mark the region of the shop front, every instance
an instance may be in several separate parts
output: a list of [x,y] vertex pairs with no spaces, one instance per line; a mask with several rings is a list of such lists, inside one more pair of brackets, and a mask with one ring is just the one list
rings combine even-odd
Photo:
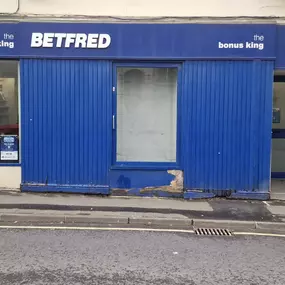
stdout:
[[276,25],[268,24],[107,24],[73,23],[19,23],[0,25],[2,39],[0,51],[0,92],[3,88],[1,106],[9,116],[1,121],[2,139],[1,152],[0,177],[14,167],[21,169],[21,191],[90,193],[99,194],[179,197],[189,198],[223,196],[242,198],[269,199],[270,182],[273,76],[276,53]]

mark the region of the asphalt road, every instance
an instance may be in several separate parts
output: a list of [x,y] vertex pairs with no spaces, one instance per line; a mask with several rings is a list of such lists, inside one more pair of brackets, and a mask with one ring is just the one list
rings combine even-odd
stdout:
[[261,237],[201,237],[187,234],[144,232],[97,231],[35,230],[2,230],[0,232],[0,284],[37,284],[68,284],[72,285],[81,284],[127,284],[149,284],[173,285],[180,284],[194,285],[198,284],[241,285],[285,284],[285,238]]

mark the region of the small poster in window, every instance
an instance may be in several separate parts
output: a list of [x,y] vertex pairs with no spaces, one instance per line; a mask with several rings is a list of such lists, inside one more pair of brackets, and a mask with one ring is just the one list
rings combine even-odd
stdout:
[[275,124],[280,123],[281,116],[280,115],[280,108],[273,108],[273,123]]
[[4,136],[6,135],[0,137],[0,158],[2,162],[5,161],[18,161],[19,157],[19,153],[18,140],[17,136],[8,135]]

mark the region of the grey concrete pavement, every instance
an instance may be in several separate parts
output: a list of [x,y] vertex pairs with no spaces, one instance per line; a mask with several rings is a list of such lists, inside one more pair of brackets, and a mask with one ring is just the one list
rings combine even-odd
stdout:
[[101,197],[89,195],[58,194],[37,194],[31,193],[9,192],[0,192],[0,204],[3,206],[10,204],[18,205],[23,204],[34,206],[40,205],[61,206],[76,206],[94,208],[98,207],[103,208],[136,208],[159,209],[186,210],[192,210],[196,211],[200,210],[207,211],[213,211],[212,207],[205,201],[197,201],[190,203],[184,200],[172,199],[149,198],[133,197]]
[[42,285],[78,284],[107,285],[120,284],[129,285],[177,285],[211,285],[215,284],[224,285],[285,285],[285,254],[284,239],[264,237],[201,237],[185,234],[140,232],[102,231],[72,231],[22,230],[0,230],[0,284],[6,285],[17,284]]
[[243,231],[258,232],[265,232],[285,234],[285,222],[279,222],[245,221],[214,219],[202,219],[190,218],[184,215],[178,214],[143,213],[137,212],[118,212],[96,211],[85,212],[75,211],[34,210],[8,209],[4,210],[0,209],[0,228],[8,225],[21,226],[25,225],[38,226],[45,225],[43,226],[63,227],[67,226],[108,227],[119,228],[117,227],[142,228],[152,228],[173,229],[194,230],[198,228],[217,228],[228,229],[234,233]]
[[156,226],[166,228],[177,228],[190,229],[193,223],[192,219],[179,214],[142,213],[136,212],[120,212],[94,211],[88,212],[68,211],[38,210],[27,210],[11,209],[3,210],[0,211],[0,225],[4,225],[8,223],[18,224],[29,223],[36,225],[45,223],[70,225],[86,224],[90,226],[111,226],[115,227],[126,226],[137,226],[141,227],[148,226]]
[[235,231],[239,230],[266,229],[276,232],[285,231],[285,201],[271,201],[269,202],[219,199],[186,201],[177,199],[120,197],[121,198],[65,194],[40,194],[8,192],[0,192],[0,223],[10,222],[23,223],[31,222],[36,223],[78,223],[108,225],[125,224],[143,226],[151,226],[187,228],[190,226],[203,227],[226,227]]

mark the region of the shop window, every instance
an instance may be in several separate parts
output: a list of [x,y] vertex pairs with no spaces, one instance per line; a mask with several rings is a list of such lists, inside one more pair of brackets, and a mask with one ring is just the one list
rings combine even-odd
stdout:
[[[285,90],[285,82],[274,82],[274,86],[273,105],[273,123],[272,128],[275,129],[285,129],[285,113],[284,115],[285,109],[285,98],[284,94]],[[285,80],[285,76],[281,78]]]
[[281,172],[285,173],[285,139],[280,138],[276,139],[278,138],[272,140],[272,167],[271,171],[274,172]]
[[126,162],[176,162],[176,138],[177,110],[177,68],[147,68],[121,67],[117,69],[117,161]]
[[0,153],[1,151],[0,159],[0,163],[14,163],[19,161],[19,115],[18,92],[18,61],[6,61],[0,61]]

